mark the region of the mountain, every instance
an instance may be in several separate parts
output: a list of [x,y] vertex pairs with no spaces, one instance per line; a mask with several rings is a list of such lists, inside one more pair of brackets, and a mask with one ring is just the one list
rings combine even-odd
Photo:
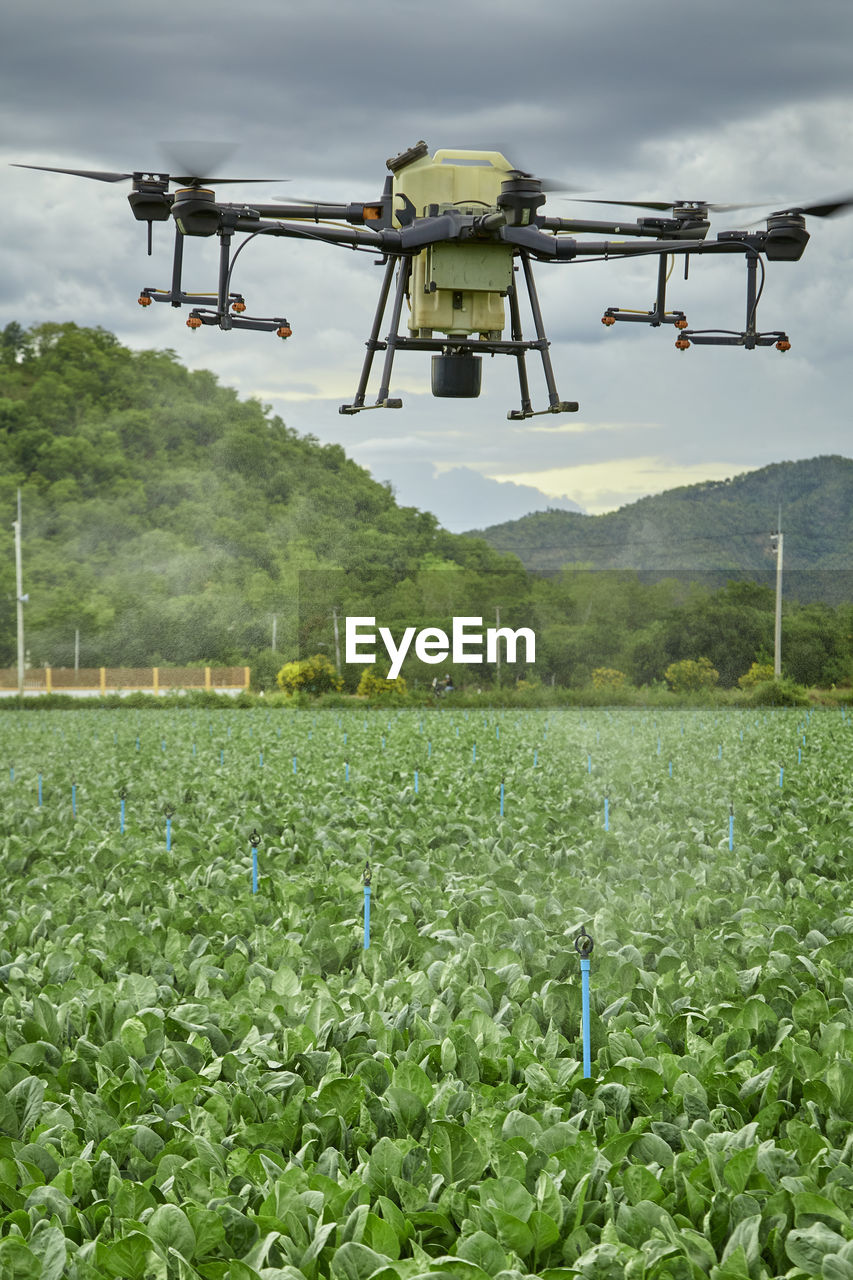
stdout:
[[[321,642],[332,648],[332,610],[366,613],[364,602],[421,567],[519,571],[518,563],[479,542],[443,531],[433,515],[397,505],[391,491],[348,458],[342,448],[298,435],[256,400],[242,401],[207,371],[190,372],[168,351],[130,351],[106,330],[51,323],[27,331],[12,323],[0,333],[0,509],[8,514],[0,524],[0,602],[0,666],[15,661],[15,570],[11,527],[21,490],[26,638],[30,664],[71,665],[78,631],[81,666],[244,661],[270,645],[274,626],[280,654],[295,657],[304,620],[299,610],[307,598],[328,631]],[[308,630],[321,643],[317,620]],[[316,590],[317,574],[323,574],[324,592]]]
[[567,497],[550,497],[533,486],[491,479],[467,466],[458,466],[439,473],[431,462],[420,460],[411,462],[384,459],[376,464],[369,462],[370,468],[378,480],[390,482],[396,497],[404,504],[416,499],[418,505],[434,514],[445,529],[461,533],[473,523],[486,524],[495,518],[516,519],[533,512],[555,509],[583,513],[583,508]]
[[550,510],[471,532],[499,551],[515,553],[529,570],[555,570],[572,563],[599,569],[634,569],[646,576],[684,576],[718,582],[742,576],[769,582],[775,572],[776,556],[771,540],[781,512],[784,569],[787,586],[805,598],[836,600],[853,598],[853,459],[829,455],[804,461],[778,463],[725,480],[690,485],[641,499],[614,512],[593,516]]

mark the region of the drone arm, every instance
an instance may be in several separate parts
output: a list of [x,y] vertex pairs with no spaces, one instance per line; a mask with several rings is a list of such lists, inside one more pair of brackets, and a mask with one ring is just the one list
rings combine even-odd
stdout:
[[381,230],[376,232],[349,228],[314,224],[308,227],[298,222],[279,221],[269,222],[248,215],[236,217],[235,230],[242,232],[262,232],[267,235],[301,239],[315,240],[351,248],[365,247],[381,253],[401,251],[400,231]]
[[644,226],[637,222],[627,224],[581,219],[545,218],[540,225],[544,231],[553,232],[607,234],[656,238],[660,235],[660,231],[648,225]]

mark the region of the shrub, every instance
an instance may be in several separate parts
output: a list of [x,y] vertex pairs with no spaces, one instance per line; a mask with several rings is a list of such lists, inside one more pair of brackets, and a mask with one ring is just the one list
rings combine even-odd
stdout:
[[602,667],[592,670],[591,677],[593,686],[597,689],[616,689],[624,686],[626,679],[626,674],[617,669]]
[[719,681],[719,674],[707,657],[701,657],[697,660],[687,659],[672,663],[666,669],[664,675],[672,690],[676,693],[707,690],[713,687]]
[[304,693],[315,695],[333,691],[339,692],[343,687],[343,680],[328,657],[316,653],[312,657],[287,663],[279,670],[276,680],[280,688],[289,694]]
[[385,678],[377,674],[374,667],[368,667],[363,672],[357,688],[357,696],[372,698],[380,697],[387,699],[394,696],[404,698],[407,692],[406,680],[401,676],[394,679]]
[[753,662],[749,670],[738,679],[738,685],[745,690],[753,690],[757,685],[774,681],[774,669],[772,664]]
[[806,688],[791,680],[783,678],[779,680],[769,680],[756,684],[751,692],[750,703],[757,706],[803,706],[810,705],[810,700]]

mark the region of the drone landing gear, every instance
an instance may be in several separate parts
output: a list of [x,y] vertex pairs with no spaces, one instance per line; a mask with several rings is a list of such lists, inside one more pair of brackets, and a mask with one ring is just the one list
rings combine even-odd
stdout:
[[[339,413],[349,415],[375,408],[401,408],[402,400],[390,397],[390,381],[395,353],[401,349],[433,352],[431,392],[439,398],[474,398],[480,393],[481,355],[509,354],[516,357],[522,408],[508,412],[509,420],[523,419],[545,413],[577,412],[579,403],[561,400],[557,391],[529,256],[523,250],[520,255],[537,337],[531,341],[523,340],[517,294],[514,283],[508,289],[512,338],[508,341],[451,334],[444,338],[401,336],[399,329],[403,306],[408,291],[412,269],[411,257],[389,254],[356,394],[351,404],[340,405]],[[526,353],[533,350],[540,352],[549,400],[548,409],[534,411],[531,403],[526,365]],[[378,395],[374,404],[366,404],[365,399],[374,357],[379,350],[385,353]],[[397,267],[399,272],[393,301],[389,333],[384,341],[378,338]]]

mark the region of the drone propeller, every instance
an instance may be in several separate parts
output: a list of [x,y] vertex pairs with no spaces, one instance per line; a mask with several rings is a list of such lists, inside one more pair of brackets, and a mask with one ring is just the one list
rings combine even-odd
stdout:
[[[712,212],[728,212],[744,209],[759,207],[759,203],[747,204],[736,204],[714,203],[702,200],[686,200],[682,199],[668,200],[651,200],[635,201],[602,199],[594,197],[580,198],[580,202],[650,210],[660,212],[665,212],[676,208],[683,209],[695,208],[697,212],[701,211]],[[761,202],[766,206],[766,202]]]
[[[625,201],[584,197],[580,202],[644,209],[660,212],[677,209],[686,210],[694,209],[698,212],[731,212],[759,208],[767,209],[770,205],[769,201],[745,203],[715,203],[698,200],[669,200]],[[791,205],[773,211],[767,216],[776,217],[789,215],[819,217],[832,217],[853,207],[853,193],[826,199],[806,205]],[[753,225],[757,225],[765,219],[761,218]]]
[[582,190],[559,179],[544,177],[540,177],[533,172],[519,169],[515,169],[506,174],[507,178],[529,179],[537,182],[541,190],[548,193],[567,193]]
[[14,164],[12,166],[54,173],[66,174],[109,183],[115,183],[125,180],[139,181],[148,179],[166,184],[174,184],[184,187],[199,187],[207,185],[218,185],[244,183],[285,182],[290,179],[257,178],[253,179],[207,177],[196,175],[172,175],[152,170],[128,172],[91,171],[25,164]]
[[853,207],[853,194],[821,200],[810,205],[792,206],[774,212],[772,216],[779,216],[783,214],[791,214],[800,216],[823,217],[832,217]]

